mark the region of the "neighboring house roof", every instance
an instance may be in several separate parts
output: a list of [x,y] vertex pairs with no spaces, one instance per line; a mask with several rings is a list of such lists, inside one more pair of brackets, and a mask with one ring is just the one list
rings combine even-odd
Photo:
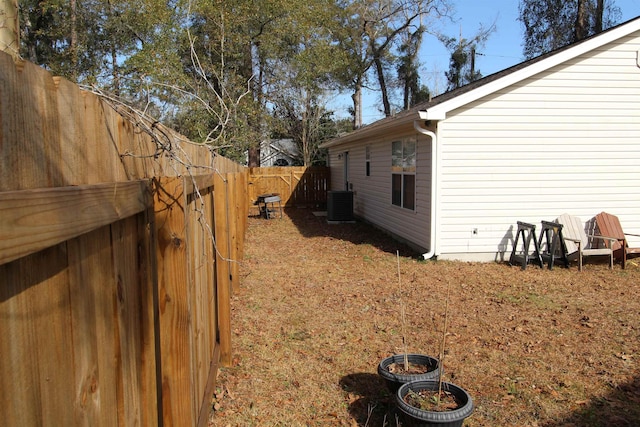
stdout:
[[[464,86],[435,97],[429,101],[420,104],[389,117],[380,120],[321,145],[323,149],[355,141],[382,132],[387,129],[411,123],[415,120],[444,120],[449,112],[506,87],[514,84],[551,68],[634,32],[640,30],[640,16],[629,21],[580,41],[516,65],[488,76]],[[640,68],[640,50],[635,58]]]
[[289,163],[295,163],[300,157],[300,152],[293,139],[279,139],[277,140],[264,140],[261,146],[261,164],[266,165],[274,165],[280,160],[285,160]]

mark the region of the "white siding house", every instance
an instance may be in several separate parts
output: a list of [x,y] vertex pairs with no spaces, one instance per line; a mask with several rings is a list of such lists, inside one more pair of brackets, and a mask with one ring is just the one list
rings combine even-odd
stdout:
[[[509,259],[518,220],[538,224],[543,220],[552,220],[566,212],[587,221],[603,210],[618,215],[625,232],[640,234],[640,17],[591,38],[495,74],[396,115],[379,121],[327,143],[334,190],[353,189],[355,215],[410,243],[428,258],[474,260]],[[393,203],[392,182],[401,190],[400,179],[391,177],[400,169],[392,167],[394,141],[415,141],[415,204],[403,207]],[[348,181],[345,185],[345,166],[348,170]],[[640,241],[630,240],[630,244],[640,246]]]

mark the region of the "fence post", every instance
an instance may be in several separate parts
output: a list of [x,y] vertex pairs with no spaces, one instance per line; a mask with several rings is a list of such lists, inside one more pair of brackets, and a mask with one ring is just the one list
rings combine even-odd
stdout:
[[230,303],[230,298],[231,292],[230,285],[229,259],[228,212],[227,206],[228,200],[227,194],[228,190],[226,176],[219,173],[214,173],[214,218],[215,240],[216,264],[216,285],[218,305],[218,324],[220,351],[220,362],[222,366],[231,366],[231,329],[230,318],[231,314]]

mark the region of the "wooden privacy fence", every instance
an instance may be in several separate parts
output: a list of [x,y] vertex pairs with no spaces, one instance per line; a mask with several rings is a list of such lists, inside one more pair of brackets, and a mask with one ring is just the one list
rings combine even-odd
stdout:
[[57,78],[28,62],[14,63],[10,56],[0,53],[0,346],[0,425],[189,426],[206,424],[218,365],[231,363],[230,294],[239,282],[237,261],[241,259],[248,206],[246,169],[120,106],[112,105],[63,79]]
[[[269,167],[249,168],[248,186],[249,204],[254,205],[260,194],[278,193],[284,205],[289,206],[305,206],[316,207],[326,205],[330,175],[329,168],[316,166],[314,167]],[[254,213],[258,209],[254,207]]]

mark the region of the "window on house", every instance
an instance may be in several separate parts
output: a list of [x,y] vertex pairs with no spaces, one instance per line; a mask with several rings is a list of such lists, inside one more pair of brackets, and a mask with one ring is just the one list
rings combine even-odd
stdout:
[[370,147],[368,144],[365,148],[365,172],[366,176],[370,176]]
[[401,141],[392,141],[392,204],[408,209],[415,210],[415,182],[416,160],[416,144],[415,140],[405,140]]

